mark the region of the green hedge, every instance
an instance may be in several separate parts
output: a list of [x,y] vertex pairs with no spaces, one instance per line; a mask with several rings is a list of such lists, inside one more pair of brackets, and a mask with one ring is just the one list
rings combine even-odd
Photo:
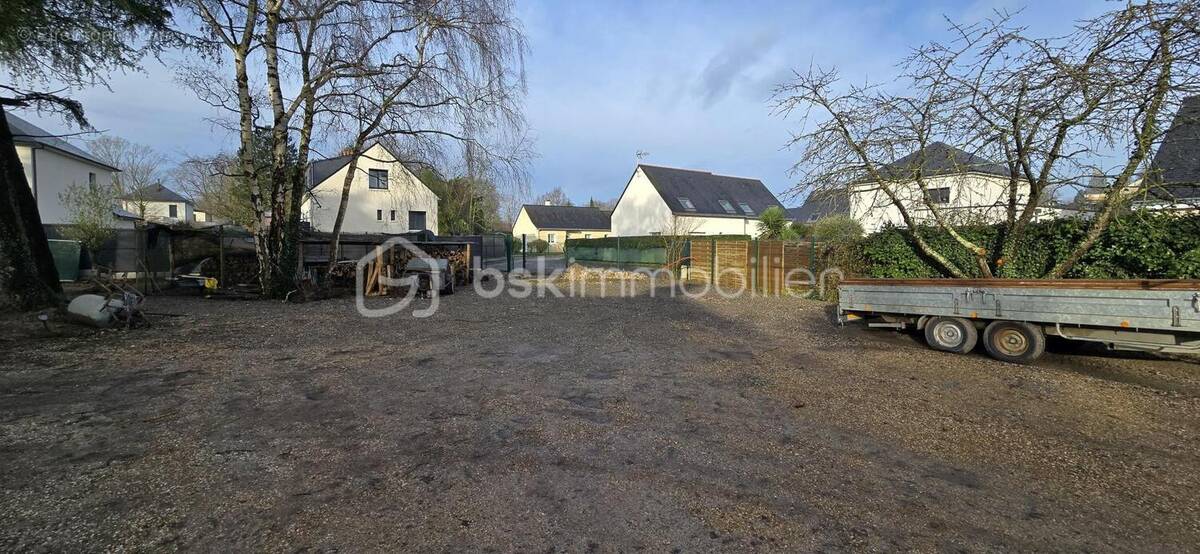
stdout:
[[[1160,213],[1135,212],[1117,218],[1100,239],[1067,276],[1071,278],[1162,278],[1171,279],[1200,278],[1200,214],[1183,217]],[[1089,223],[1076,217],[1032,224],[1014,258],[1007,261],[1004,277],[1023,278],[1041,278],[1077,244],[1083,239]],[[864,272],[867,276],[881,278],[926,278],[944,276],[933,263],[917,252],[905,229],[886,228],[862,240],[859,247]],[[958,244],[944,231],[934,228],[922,228],[922,235],[939,252],[965,271],[977,272],[972,254]],[[998,249],[1001,226],[979,226],[959,229],[963,235],[974,242]]]
[[[659,235],[645,236],[610,237],[586,239],[568,239],[565,243],[567,248],[579,247],[598,248],[622,248],[639,249],[662,248],[664,236]],[[748,240],[752,237],[746,235],[697,235],[686,237],[692,239]]]

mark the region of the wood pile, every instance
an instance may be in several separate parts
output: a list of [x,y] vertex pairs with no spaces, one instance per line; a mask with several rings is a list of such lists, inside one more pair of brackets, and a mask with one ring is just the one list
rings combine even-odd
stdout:
[[[364,290],[367,296],[406,294],[407,291],[402,288],[387,286],[385,277],[394,279],[403,275],[404,268],[414,256],[412,252],[404,248],[394,248],[387,250],[378,250],[374,260],[364,268],[365,285]],[[470,245],[445,245],[427,244],[422,246],[422,250],[432,258],[448,260],[455,285],[468,283],[470,279]],[[339,264],[333,276],[335,285],[343,285],[354,286],[356,263]]]

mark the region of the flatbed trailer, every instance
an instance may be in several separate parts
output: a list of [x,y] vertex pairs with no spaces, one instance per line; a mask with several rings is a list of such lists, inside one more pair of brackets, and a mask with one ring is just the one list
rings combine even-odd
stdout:
[[998,279],[845,279],[839,285],[839,322],[866,320],[871,327],[903,329],[911,327],[923,331],[928,344],[938,350],[967,353],[982,339],[987,352],[997,359],[1019,363],[1032,362],[1044,352],[1046,335],[1105,344],[1111,349],[1200,354],[1200,280],[1020,280]]

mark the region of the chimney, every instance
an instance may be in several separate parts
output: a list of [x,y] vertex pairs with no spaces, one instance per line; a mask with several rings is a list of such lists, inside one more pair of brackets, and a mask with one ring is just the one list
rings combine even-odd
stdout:
[[347,146],[342,149],[340,153],[341,156],[350,156],[354,154],[354,148],[349,146]]
[[545,200],[544,203],[545,206],[550,206],[551,204],[550,200]]

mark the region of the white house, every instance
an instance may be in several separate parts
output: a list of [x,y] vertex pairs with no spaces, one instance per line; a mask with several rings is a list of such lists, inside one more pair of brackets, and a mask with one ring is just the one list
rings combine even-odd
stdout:
[[[341,231],[349,233],[400,233],[419,230],[438,232],[438,197],[383,145],[375,144],[359,155],[351,185],[350,195]],[[309,193],[301,207],[302,221],[308,221],[314,231],[332,232],[336,219],[351,156],[344,156],[311,162],[308,173]]]
[[758,214],[770,207],[784,207],[761,181],[756,179],[719,175],[703,171],[638,164],[611,214],[612,236],[641,236],[667,233],[705,235],[735,234],[740,235],[757,235]]
[[[12,133],[18,156],[36,201],[42,222],[47,225],[57,225],[69,223],[68,208],[62,204],[61,196],[71,185],[111,186],[113,173],[120,170],[106,164],[82,149],[9,112],[5,113]],[[119,224],[128,219],[119,217]]]
[[128,212],[139,215],[143,219],[163,223],[189,223],[195,221],[194,214],[194,204],[188,199],[161,184],[156,184],[146,188],[121,197],[122,207]]
[[547,201],[544,205],[531,204],[523,205],[514,223],[512,230],[513,236],[519,240],[523,237],[528,241],[541,239],[547,241],[550,251],[562,251],[567,239],[578,239],[603,238],[608,236],[611,229],[610,212],[595,207],[550,205]]
[[[932,202],[949,222],[991,224],[1005,221],[1010,185],[1009,168],[939,142],[880,168],[880,174],[894,179],[889,186],[917,223],[933,223],[933,212],[925,203],[914,175],[921,175]],[[862,225],[866,233],[873,233],[888,225],[905,226],[900,211],[877,182],[862,182],[849,185],[849,215]],[[1022,180],[1017,183],[1017,201],[1022,204],[1029,195],[1028,182]],[[1054,208],[1039,208],[1037,220],[1053,218],[1059,213]]]

